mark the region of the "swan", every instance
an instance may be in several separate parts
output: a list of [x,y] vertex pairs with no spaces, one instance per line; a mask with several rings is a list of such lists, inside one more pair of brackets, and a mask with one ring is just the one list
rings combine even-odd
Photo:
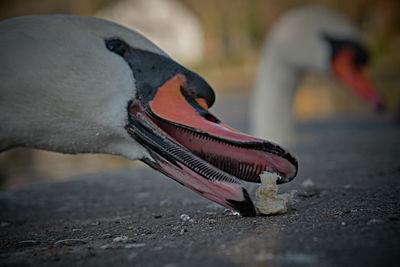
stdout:
[[378,109],[382,107],[382,100],[365,72],[365,68],[367,61],[367,54],[360,42],[360,33],[345,17],[329,9],[317,6],[306,6],[291,10],[278,19],[271,29],[263,47],[257,75],[255,80],[251,97],[250,112],[250,134],[284,144],[291,144],[295,142],[294,118],[292,112],[293,102],[297,86],[304,72],[310,71],[332,76],[341,81],[373,107]]
[[0,23],[0,129],[0,151],[20,146],[72,154],[81,153],[102,153],[119,155],[132,160],[140,160],[206,198],[246,216],[254,216],[256,212],[253,203],[241,181],[259,182],[259,174],[264,171],[280,174],[280,183],[288,182],[297,175],[297,159],[277,144],[240,133],[229,127],[208,111],[215,99],[213,89],[201,77],[180,65],[142,35],[106,20],[68,15],[34,15],[5,20]]

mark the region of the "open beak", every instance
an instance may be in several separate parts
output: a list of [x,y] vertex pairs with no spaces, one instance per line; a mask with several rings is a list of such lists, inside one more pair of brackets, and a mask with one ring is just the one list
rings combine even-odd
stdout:
[[377,110],[381,110],[383,107],[381,98],[375,89],[373,84],[371,80],[366,73],[364,65],[360,66],[356,66],[354,63],[354,52],[350,49],[343,49],[332,59],[332,69],[336,77],[348,86],[352,90],[358,95],[362,98],[374,108]]
[[143,102],[137,99],[129,105],[129,123],[126,127],[131,136],[148,149],[152,159],[143,159],[144,162],[182,184],[205,197],[223,206],[237,211],[244,216],[252,216],[256,214],[254,206],[246,190],[243,186],[241,180],[252,182],[260,182],[259,174],[264,171],[276,173],[281,177],[277,182],[281,183],[288,182],[297,175],[297,160],[288,152],[276,144],[260,139],[254,138],[233,129],[223,123],[208,111],[208,105],[204,99],[193,96],[188,89],[186,77],[182,74],[177,74],[162,85],[151,100]]

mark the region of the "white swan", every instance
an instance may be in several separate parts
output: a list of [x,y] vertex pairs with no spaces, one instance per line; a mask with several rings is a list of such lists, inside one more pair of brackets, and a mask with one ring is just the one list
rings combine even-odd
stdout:
[[283,15],[273,26],[265,43],[263,49],[258,72],[252,94],[250,116],[250,132],[254,135],[281,143],[292,143],[295,139],[294,128],[295,124],[292,113],[293,100],[298,82],[305,71],[312,71],[334,76],[342,81],[374,107],[381,107],[381,101],[372,84],[363,70],[367,60],[367,54],[360,44],[360,35],[356,28],[340,14],[322,7],[308,6],[292,10]]
[[279,182],[289,182],[297,173],[297,160],[278,145],[233,131],[207,111],[214,101],[214,93],[211,87],[199,76],[176,63],[152,43],[137,33],[105,20],[64,15],[48,15],[13,18],[0,23],[0,151],[18,146],[22,146],[68,153],[105,153],[121,155],[129,159],[139,159],[203,196],[224,206],[238,211],[243,215],[255,215],[255,209],[240,180],[259,182],[258,174],[264,170],[279,173],[282,178]]

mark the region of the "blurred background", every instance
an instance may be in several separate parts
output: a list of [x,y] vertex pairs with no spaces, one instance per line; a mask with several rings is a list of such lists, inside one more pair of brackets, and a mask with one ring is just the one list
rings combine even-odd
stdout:
[[[400,1],[396,0],[312,0],[306,1],[284,0],[84,0],[0,0],[0,20],[20,15],[61,13],[104,18],[115,21],[140,32],[158,45],[180,63],[202,75],[216,91],[217,99],[214,110],[217,116],[228,123],[233,124],[239,119],[246,121],[248,97],[256,72],[262,44],[271,26],[280,15],[293,8],[309,4],[316,4],[337,10],[349,18],[363,32],[363,39],[371,57],[369,73],[382,94],[389,114],[396,115],[400,114]],[[77,174],[135,166],[141,163],[125,160],[119,157],[103,155],[64,155],[57,153],[18,148],[0,154],[0,186],[1,190],[36,181],[63,179]],[[369,116],[373,111],[362,101],[348,90],[336,90],[342,86],[339,82],[313,73],[307,73],[303,78],[295,100],[294,113],[298,121],[305,122],[338,116]],[[235,109],[225,108],[218,108],[219,102],[235,100],[245,103],[241,109],[235,102]],[[246,125],[239,130],[246,131]]]

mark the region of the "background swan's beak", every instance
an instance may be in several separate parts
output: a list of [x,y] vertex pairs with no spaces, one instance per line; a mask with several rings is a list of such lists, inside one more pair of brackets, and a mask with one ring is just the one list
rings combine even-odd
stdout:
[[340,80],[344,83],[353,91],[363,99],[370,105],[376,109],[379,110],[383,108],[382,100],[380,96],[376,90],[371,80],[366,72],[364,65],[358,66],[354,65],[354,52],[349,49],[343,49],[333,58],[332,63],[332,69],[335,75]]

